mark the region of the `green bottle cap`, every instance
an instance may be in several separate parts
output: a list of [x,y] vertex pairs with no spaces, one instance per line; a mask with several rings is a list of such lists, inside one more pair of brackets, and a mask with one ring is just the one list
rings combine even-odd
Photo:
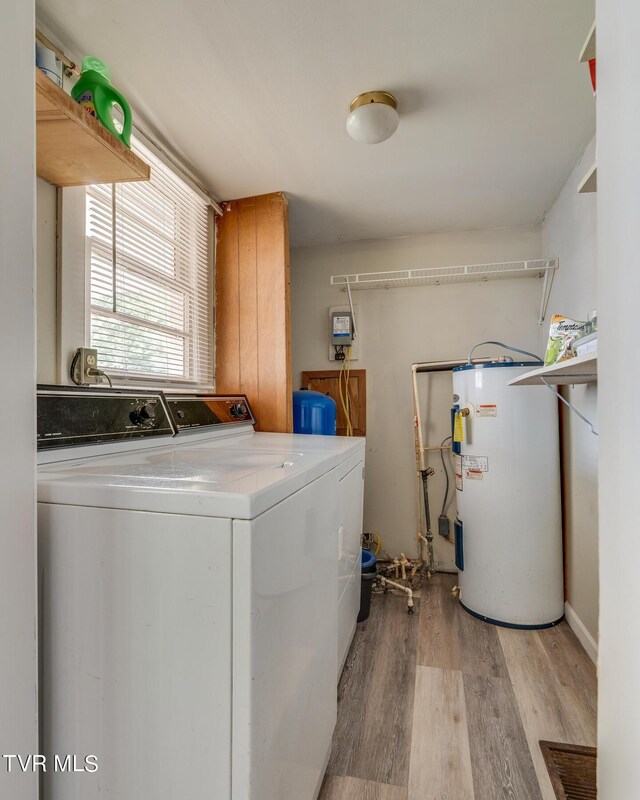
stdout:
[[82,72],[89,71],[96,71],[108,80],[110,80],[110,70],[107,64],[95,57],[91,56],[87,56],[83,58],[82,65]]

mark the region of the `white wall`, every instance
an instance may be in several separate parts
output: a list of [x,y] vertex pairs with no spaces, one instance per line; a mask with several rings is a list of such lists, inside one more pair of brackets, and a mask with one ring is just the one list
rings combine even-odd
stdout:
[[[367,474],[365,490],[365,530],[379,532],[388,551],[417,555],[416,543],[418,490],[416,477],[410,364],[417,361],[466,357],[472,344],[488,339],[496,339],[536,351],[540,337],[537,321],[542,283],[537,280],[501,281],[358,292],[354,297],[359,307],[358,323],[362,358],[352,366],[367,369]],[[448,233],[292,249],[292,320],[294,387],[299,389],[300,371],[336,368],[328,359],[328,307],[346,302],[344,293],[328,285],[331,274],[479,263],[541,257],[541,227]],[[449,411],[452,391],[450,373],[420,376],[424,413],[428,412],[428,444],[439,444],[449,433]],[[439,457],[430,459],[437,472],[432,482],[432,526],[435,532],[445,485]],[[453,568],[453,546],[436,536],[436,556],[445,568]],[[499,353],[497,349],[486,348],[475,355]],[[455,505],[449,505],[449,517],[455,516]]]
[[[583,421],[563,406],[564,447],[565,531],[567,578],[567,601],[594,640],[598,638],[598,440]],[[585,320],[589,309],[597,308],[597,279],[596,194],[577,194],[577,186],[595,160],[595,139],[590,144],[545,220],[542,229],[543,252],[545,256],[559,256],[560,262],[549,303],[549,314],[560,313],[576,319]],[[597,417],[597,384],[589,384],[565,388],[565,396],[595,424]],[[548,333],[548,324],[543,329],[540,349],[545,349]]]
[[36,188],[36,255],[37,279],[37,383],[50,384],[58,383],[57,356],[57,324],[56,217],[57,189],[42,179],[37,179]]
[[640,4],[635,0],[597,0],[598,93],[597,114],[598,140],[598,296],[600,320],[599,349],[600,512],[600,607],[598,771],[601,800],[631,800],[640,794],[640,585],[638,565],[640,561],[640,516],[638,510],[640,466],[636,444],[637,401],[640,396],[640,351],[637,328],[640,305],[640,103],[637,96],[640,77],[640,50],[637,39],[640,28]]
[[[0,417],[0,438],[2,453],[0,461],[0,754],[37,753],[36,580],[35,547],[35,325],[34,292],[35,267],[34,242],[34,6],[29,0],[1,0],[0,48],[5,64],[11,66],[11,78],[3,81],[5,118],[0,163],[0,371],[3,377],[4,391],[3,413]],[[0,797],[15,800],[33,800],[37,795],[37,780],[34,774],[7,773],[4,758],[0,764]]]

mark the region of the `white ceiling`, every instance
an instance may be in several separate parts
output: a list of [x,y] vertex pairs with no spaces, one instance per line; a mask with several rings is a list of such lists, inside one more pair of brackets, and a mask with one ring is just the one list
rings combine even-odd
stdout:
[[[594,18],[594,0],[272,0],[38,0],[38,19],[73,53],[95,55],[110,63],[114,85],[126,95],[134,109],[188,162],[218,198],[228,199],[282,190],[289,195],[292,244],[397,236],[434,231],[515,226],[539,222],[553,202],[595,129],[595,108],[586,65],[578,64],[578,54]],[[357,93],[377,89],[389,90],[397,96],[401,123],[394,137],[380,145],[358,145],[344,131],[349,102]]]

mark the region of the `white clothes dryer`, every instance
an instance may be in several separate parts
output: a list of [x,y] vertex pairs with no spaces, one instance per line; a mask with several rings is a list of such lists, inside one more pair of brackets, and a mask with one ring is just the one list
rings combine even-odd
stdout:
[[[41,738],[44,753],[97,757],[98,770],[92,773],[48,772],[43,776],[43,800],[100,800],[104,797],[167,800],[313,800],[321,785],[335,723],[339,627],[338,622],[338,570],[356,572],[361,528],[364,439],[257,433],[246,397],[165,397],[154,393],[48,387],[38,394],[38,440],[39,578],[41,617]],[[352,596],[348,621],[342,623],[342,648],[354,631],[358,603]],[[351,518],[348,541],[341,541],[341,517]]]

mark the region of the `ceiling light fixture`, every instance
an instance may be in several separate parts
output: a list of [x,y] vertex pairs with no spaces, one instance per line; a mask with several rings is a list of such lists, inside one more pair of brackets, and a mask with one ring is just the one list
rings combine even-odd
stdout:
[[371,91],[358,95],[352,102],[350,106],[350,113],[346,124],[347,132],[356,142],[370,144],[379,143],[389,138],[397,129],[399,122],[399,116],[396,108],[397,104],[394,96],[387,91]]

